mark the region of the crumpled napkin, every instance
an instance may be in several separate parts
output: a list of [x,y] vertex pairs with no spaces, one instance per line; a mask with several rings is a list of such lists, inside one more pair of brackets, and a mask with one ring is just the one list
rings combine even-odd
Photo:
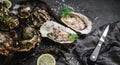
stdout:
[[118,21],[119,22],[110,23],[109,26],[110,24],[110,28],[104,43],[102,46],[100,53],[96,62],[93,62],[89,60],[89,58],[94,49],[97,44],[97,41],[98,43],[100,37],[104,30],[107,25],[107,24],[102,26],[98,29],[96,29],[96,30],[92,32],[83,39],[79,39],[76,46],[75,50],[72,52],[79,57],[76,57],[80,59],[78,60],[81,61],[81,65],[120,65],[120,22]]

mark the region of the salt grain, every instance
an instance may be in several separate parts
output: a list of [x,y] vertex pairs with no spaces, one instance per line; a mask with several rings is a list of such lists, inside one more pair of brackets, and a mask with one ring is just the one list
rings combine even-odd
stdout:
[[62,0],[62,2],[65,2],[65,0]]

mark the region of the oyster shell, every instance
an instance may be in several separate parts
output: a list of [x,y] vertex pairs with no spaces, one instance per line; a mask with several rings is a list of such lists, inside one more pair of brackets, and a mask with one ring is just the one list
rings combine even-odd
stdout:
[[22,36],[19,42],[19,47],[21,48],[17,51],[28,51],[35,47],[35,45],[40,43],[41,39],[40,34],[40,32],[35,30],[34,28],[30,27],[25,27],[22,33]]
[[69,12],[73,15],[71,16],[63,17],[62,16],[61,21],[69,27],[77,32],[79,32],[81,34],[87,34],[91,31],[92,27],[92,22],[88,19],[89,18],[84,15],[80,13],[73,12]]
[[71,43],[75,41],[76,39],[73,38],[69,35],[77,35],[74,31],[56,22],[52,21],[48,21],[46,22],[41,26],[40,31],[42,35],[42,37],[47,37],[52,40],[59,43],[63,44],[64,43]]
[[[0,17],[0,24],[3,24],[1,25],[0,26],[0,30],[9,30],[13,29],[19,25],[19,22],[17,18],[16,17],[8,16],[4,15],[6,16]],[[0,16],[1,16],[1,15],[0,14]]]
[[1,25],[0,26],[0,30],[9,30],[14,28],[18,26],[19,24],[18,18],[11,14],[10,14],[8,9],[1,3],[0,4],[0,24],[3,24]]
[[18,50],[19,49],[15,46],[18,44],[17,39],[17,35],[15,31],[5,32],[1,32],[0,30],[0,54],[6,55],[7,56],[14,51]]
[[50,20],[50,16],[49,16],[48,12],[44,11],[46,10],[41,9],[38,7],[36,7],[32,13],[32,17],[33,25],[37,27],[39,27],[45,22]]
[[26,6],[25,5],[18,8],[18,16],[21,18],[28,18],[30,16],[31,8],[32,7]]
[[11,1],[7,0],[0,0],[0,2],[2,5],[3,3],[6,8],[11,8],[12,4]]
[[[18,18],[19,16],[22,20],[23,19],[27,21],[27,25],[28,24],[32,27],[39,27],[45,22],[48,20],[50,20],[50,16],[49,16],[48,12],[47,12],[39,7],[40,6],[35,5],[37,6],[33,8],[32,6],[31,8],[32,4],[30,7],[30,3],[28,6],[28,4],[26,5],[20,5],[18,9],[17,7],[18,13]],[[26,22],[25,21],[25,23],[26,23]]]

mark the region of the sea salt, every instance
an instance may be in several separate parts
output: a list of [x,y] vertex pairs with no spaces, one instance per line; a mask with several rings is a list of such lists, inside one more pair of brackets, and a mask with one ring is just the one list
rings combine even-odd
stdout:
[[65,0],[62,0],[62,2],[65,2]]

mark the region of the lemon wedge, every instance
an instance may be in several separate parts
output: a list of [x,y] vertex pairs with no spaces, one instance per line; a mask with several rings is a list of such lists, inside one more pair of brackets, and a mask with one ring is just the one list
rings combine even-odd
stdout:
[[39,57],[38,57],[37,61],[37,65],[56,65],[56,62],[54,57],[50,54],[43,54]]

